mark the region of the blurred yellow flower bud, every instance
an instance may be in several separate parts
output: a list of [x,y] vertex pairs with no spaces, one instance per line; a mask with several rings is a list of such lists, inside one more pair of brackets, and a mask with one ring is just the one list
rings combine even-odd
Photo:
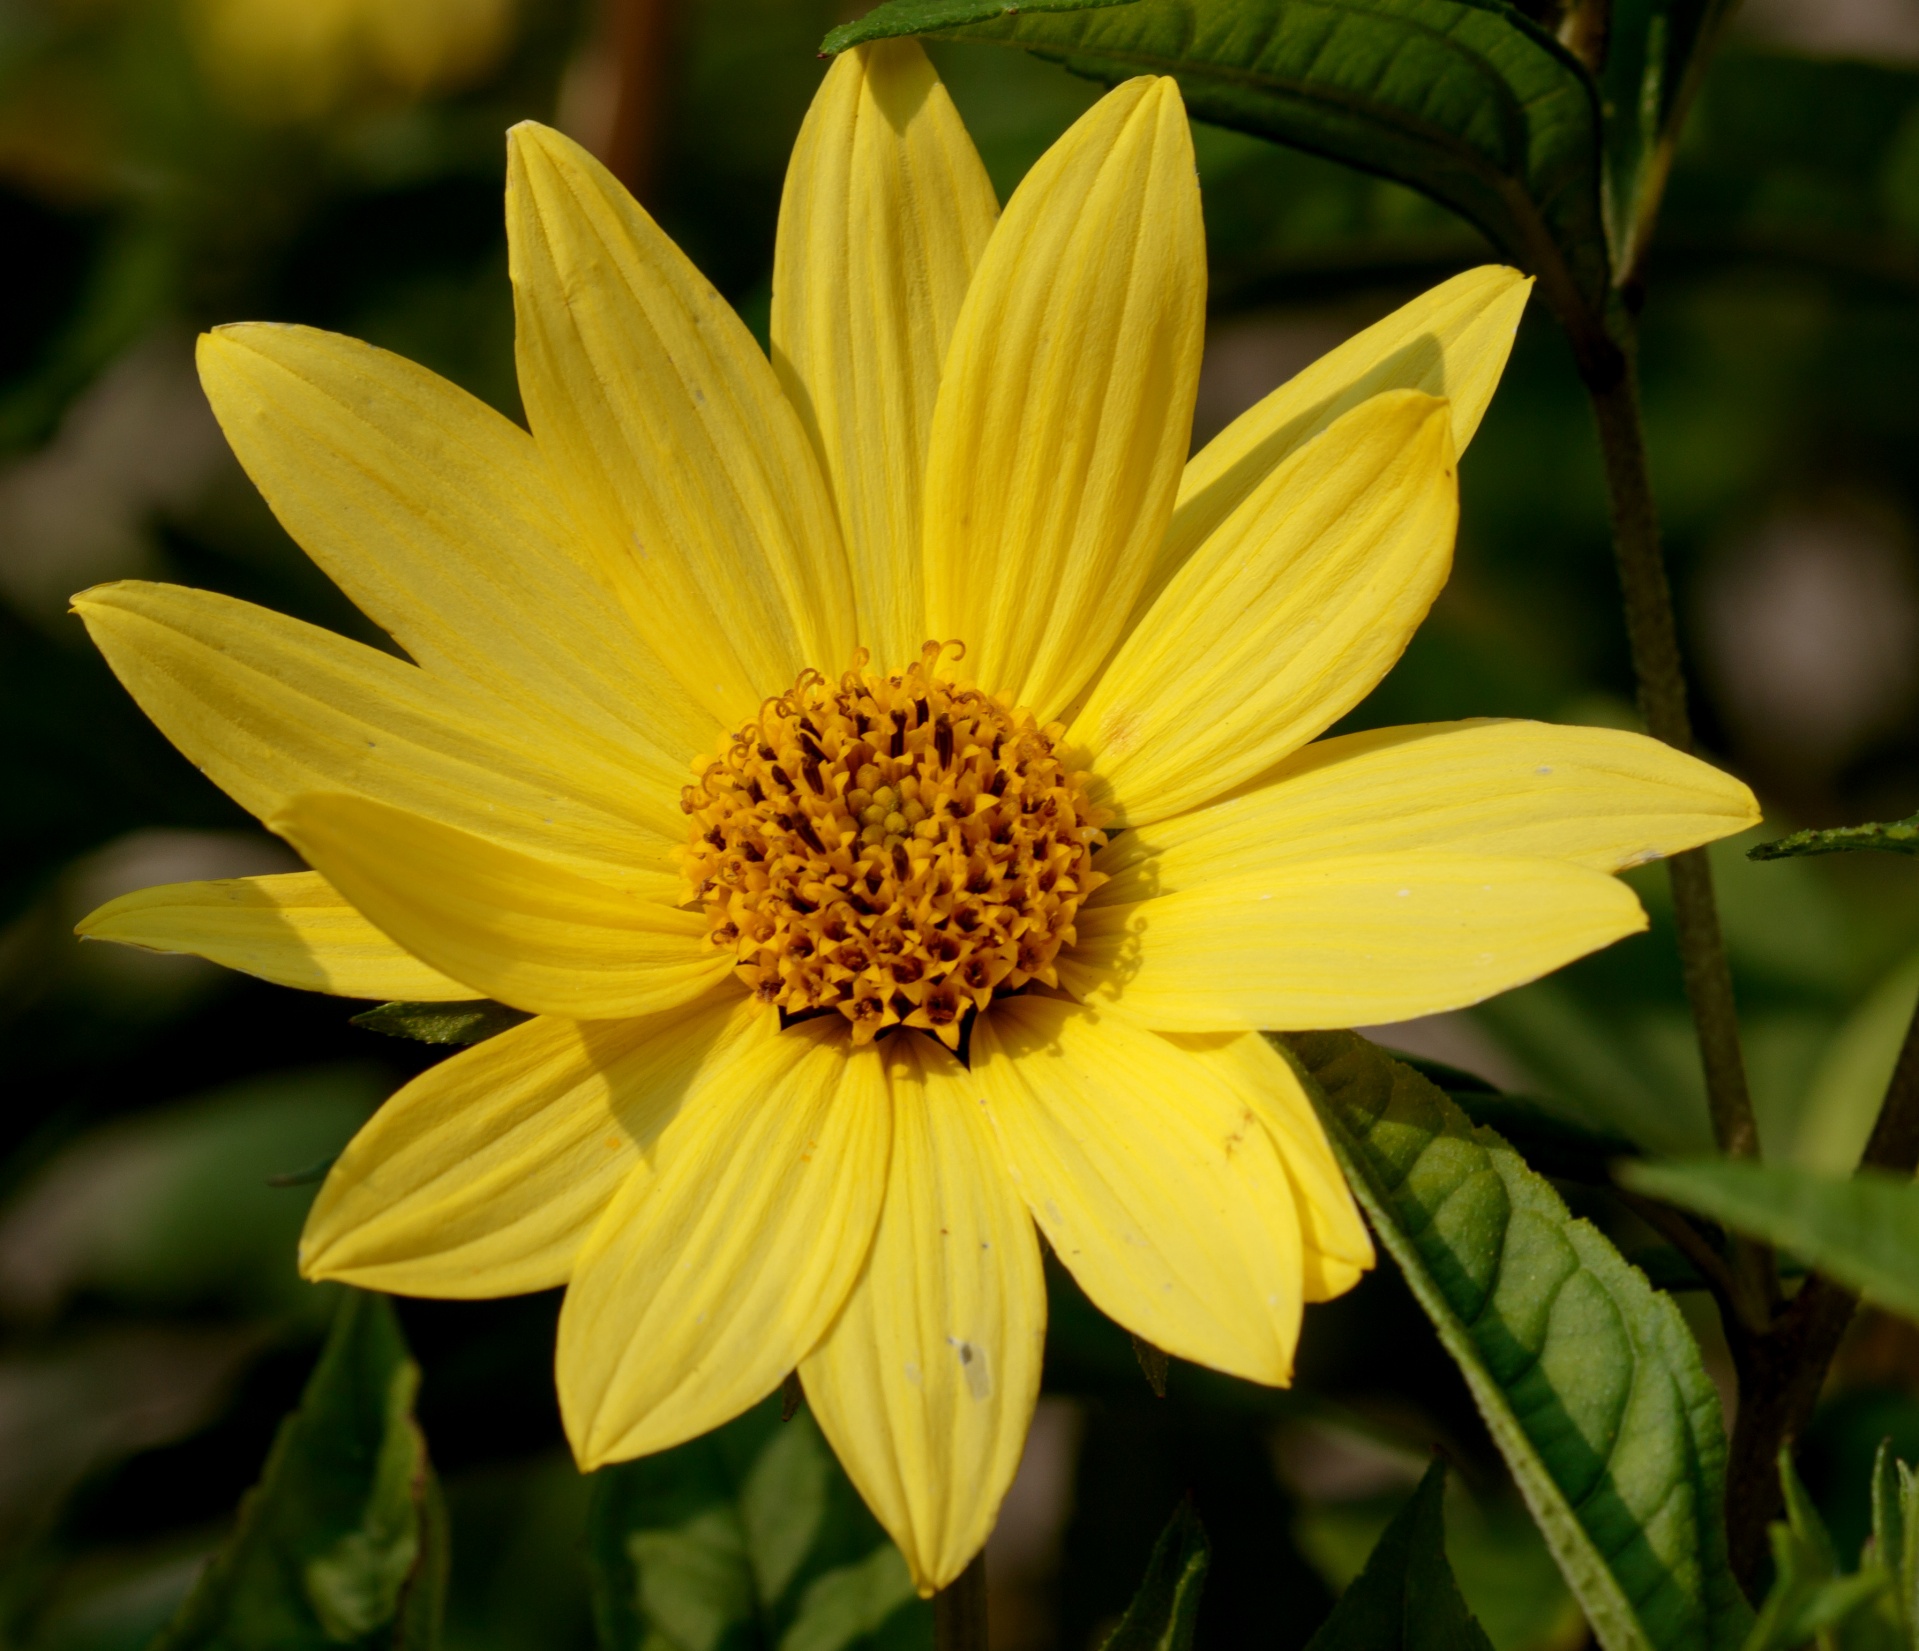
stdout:
[[497,62],[509,38],[514,0],[190,0],[192,24],[203,64],[220,92],[238,109],[256,117],[281,120],[312,118],[363,96],[396,93],[411,99],[450,89],[481,76]]

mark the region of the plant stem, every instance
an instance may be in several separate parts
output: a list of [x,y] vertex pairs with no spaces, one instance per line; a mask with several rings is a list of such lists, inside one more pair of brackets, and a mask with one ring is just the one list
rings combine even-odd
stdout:
[[935,1595],[935,1651],[985,1651],[988,1646],[985,1559],[983,1549],[953,1583]]
[[675,0],[604,0],[603,29],[615,69],[614,109],[602,159],[633,195],[644,202],[651,196],[664,128],[667,91],[672,83],[669,71],[675,31]]
[[[1812,1275],[1765,1336],[1732,1339],[1740,1375],[1740,1403],[1729,1459],[1727,1493],[1729,1554],[1734,1571],[1750,1594],[1755,1592],[1767,1553],[1767,1523],[1778,1514],[1782,1501],[1776,1466],[1779,1445],[1797,1436],[1808,1423],[1858,1299],[1822,1275]],[[1862,1156],[1861,1165],[1908,1175],[1919,1169],[1919,1009],[1914,1009],[1876,1125]]]
[[[1640,417],[1636,365],[1628,348],[1611,382],[1587,380],[1600,438],[1613,519],[1615,552],[1641,713],[1649,734],[1688,753],[1693,743],[1671,591],[1661,547]],[[1673,856],[1668,863],[1683,973],[1699,1040],[1714,1135],[1722,1151],[1733,1158],[1755,1156],[1758,1142],[1740,1044],[1731,977],[1714,898],[1710,865],[1702,849]]]

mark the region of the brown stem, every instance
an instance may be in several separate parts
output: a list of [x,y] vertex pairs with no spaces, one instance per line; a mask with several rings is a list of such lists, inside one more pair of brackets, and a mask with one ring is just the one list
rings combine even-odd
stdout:
[[1755,1301],[1727,1262],[1708,1230],[1675,1207],[1615,1187],[1616,1197],[1691,1261],[1714,1296],[1723,1317],[1730,1323],[1735,1321],[1755,1335],[1767,1328],[1769,1308],[1763,1300]]
[[675,35],[674,0],[606,0],[603,25],[607,48],[614,60],[616,88],[612,120],[601,159],[637,199],[648,201],[656,171],[664,126],[667,72]]
[[[1733,1568],[1750,1594],[1755,1592],[1767,1552],[1767,1525],[1779,1512],[1782,1501],[1776,1466],[1780,1444],[1803,1433],[1856,1305],[1856,1297],[1824,1276],[1812,1276],[1765,1336],[1733,1341],[1740,1368],[1740,1405],[1730,1451],[1727,1494],[1729,1551]],[[1919,1009],[1914,1008],[1876,1124],[1861,1158],[1861,1165],[1908,1175],[1919,1169]]]
[[988,1644],[985,1557],[982,1550],[952,1584],[935,1595],[935,1651],[985,1651]]
[[[1661,547],[1639,411],[1636,366],[1628,350],[1616,382],[1587,385],[1600,435],[1613,518],[1615,550],[1640,710],[1649,733],[1679,750],[1692,751],[1693,740],[1671,591]],[[1758,1141],[1740,1044],[1731,976],[1715,904],[1710,867],[1702,849],[1671,857],[1668,863],[1683,972],[1699,1040],[1714,1134],[1722,1151],[1733,1157],[1756,1156]]]

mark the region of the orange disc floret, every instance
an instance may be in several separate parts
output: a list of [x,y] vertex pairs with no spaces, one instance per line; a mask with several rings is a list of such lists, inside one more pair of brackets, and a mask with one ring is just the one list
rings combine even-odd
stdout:
[[792,1015],[833,1008],[848,1017],[856,1043],[898,1024],[927,1030],[956,1048],[967,1016],[1034,979],[1055,986],[1054,957],[1074,940],[1077,909],[1104,878],[1090,863],[1105,839],[1079,774],[1067,770],[1055,751],[1063,731],[1000,699],[936,675],[946,645],[927,643],[919,660],[890,676],[867,672],[862,659],[835,680],[809,670],[732,738],[682,799],[693,825],[683,864],[696,895],[707,907],[710,941],[737,953],[739,976],[759,998]]

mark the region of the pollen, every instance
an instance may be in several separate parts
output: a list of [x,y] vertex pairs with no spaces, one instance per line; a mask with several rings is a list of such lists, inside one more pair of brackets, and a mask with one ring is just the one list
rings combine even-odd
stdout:
[[862,1044],[895,1025],[925,1030],[956,1049],[968,1017],[1035,981],[1056,988],[1055,958],[1074,943],[1077,910],[1106,877],[1092,868],[1104,818],[1087,802],[1083,775],[1069,771],[1055,750],[1064,730],[975,687],[957,685],[939,674],[942,657],[958,646],[928,642],[915,663],[891,675],[868,672],[864,654],[837,680],[809,670],[732,737],[681,800],[692,824],[682,866],[707,915],[710,943],[737,955],[736,972],[756,996],[790,1016],[837,1010]]

